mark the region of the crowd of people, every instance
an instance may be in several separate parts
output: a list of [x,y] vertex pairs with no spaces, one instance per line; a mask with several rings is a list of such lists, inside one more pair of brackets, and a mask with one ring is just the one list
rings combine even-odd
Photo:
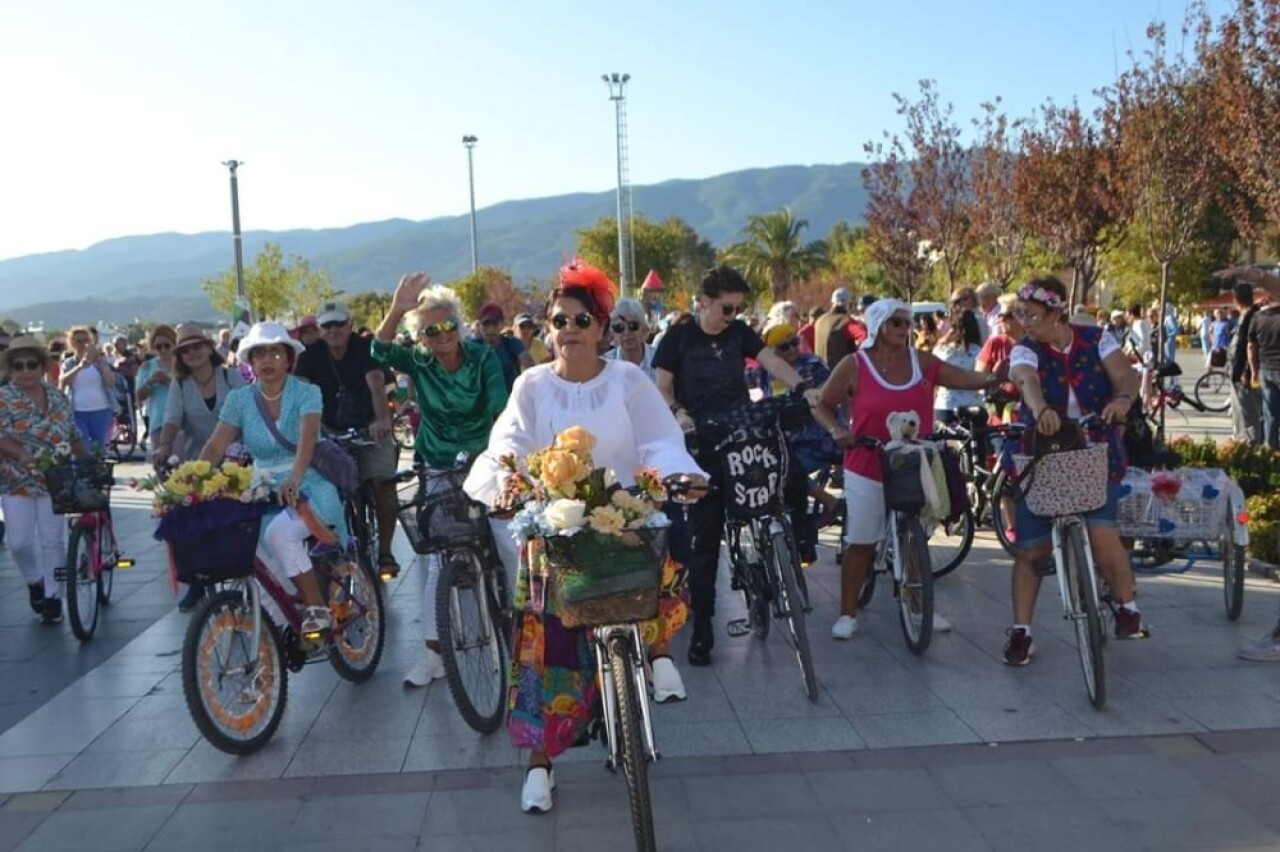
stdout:
[[[121,337],[104,346],[92,326],[68,332],[68,351],[27,335],[0,340],[0,491],[12,557],[29,584],[31,608],[47,624],[61,620],[60,590],[52,572],[63,561],[63,530],[32,461],[43,448],[65,444],[76,457],[98,452],[107,443],[123,399],[139,407],[152,462],[248,456],[257,472],[272,477],[285,508],[264,525],[266,564],[297,587],[306,605],[304,632],[326,630],[330,616],[307,553],[308,525],[290,508],[305,496],[320,521],[345,534],[340,492],[310,462],[325,431],[363,430],[371,440],[356,458],[360,481],[371,486],[377,513],[379,573],[395,575],[396,496],[388,480],[400,464],[387,397],[405,375],[420,413],[412,452],[429,470],[449,469],[461,452],[477,456],[464,487],[473,498],[501,512],[511,510],[500,472],[506,456],[525,457],[575,425],[597,436],[596,459],[628,486],[641,465],[690,484],[691,504],[670,512],[674,526],[658,619],[646,630],[655,698],[659,703],[689,698],[670,641],[689,622],[688,666],[713,664],[715,602],[726,506],[716,484],[723,461],[710,444],[689,439],[705,423],[763,397],[794,394],[807,400],[813,421],[789,435],[790,466],[783,488],[804,563],[814,560],[818,532],[846,509],[839,612],[829,634],[848,641],[858,632],[858,598],[885,523],[882,463],[862,437],[889,442],[888,414],[914,411],[922,435],[984,406],[993,422],[1020,421],[1045,436],[1088,414],[1119,426],[1141,405],[1153,364],[1172,355],[1180,329],[1170,308],[1135,305],[1126,311],[1094,312],[1071,306],[1061,280],[1037,277],[1007,294],[996,285],[956,289],[942,312],[919,312],[898,299],[865,297],[856,302],[845,287],[805,316],[791,302],[774,303],[763,318],[748,317],[749,284],[735,269],[720,265],[703,275],[691,310],[659,320],[636,299],[619,299],[605,273],[577,260],[564,267],[543,311],[507,317],[499,304],[484,304],[469,325],[457,294],[419,273],[403,277],[377,329],[357,328],[347,307],[333,300],[291,327],[261,321],[239,340],[192,325],[157,325],[137,345]],[[552,609],[520,609],[515,637],[508,720],[511,742],[531,754],[520,802],[530,812],[553,807],[553,760],[581,739],[592,718],[596,688],[583,629],[565,627]],[[1237,312],[1218,311],[1198,327],[1207,362],[1230,371],[1235,386],[1237,427],[1253,441],[1280,442],[1280,305],[1254,299],[1255,286],[1280,290],[1280,280],[1253,270],[1235,270]],[[1096,562],[1118,604],[1114,635],[1122,639],[1146,637],[1132,570],[1116,529],[1117,494],[1126,459],[1119,449],[1111,454],[1107,502],[1086,517]],[[1017,501],[1010,623],[1005,630],[1004,662],[1024,666],[1034,657],[1032,617],[1041,580],[1035,564],[1048,552],[1049,524]],[[438,560],[423,562],[422,651],[403,681],[422,687],[444,675],[435,621]],[[520,606],[529,599],[529,566],[502,519],[494,518],[495,540]],[[844,469],[841,496],[815,488],[810,475],[834,464]],[[1280,660],[1280,632],[1241,651],[1251,659]],[[179,606],[194,607],[204,590],[191,587]],[[1157,359],[1158,328],[1164,329],[1165,349]]]

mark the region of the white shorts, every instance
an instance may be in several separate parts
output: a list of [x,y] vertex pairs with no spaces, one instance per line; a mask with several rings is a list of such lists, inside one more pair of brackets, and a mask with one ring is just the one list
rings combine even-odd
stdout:
[[882,483],[845,470],[843,492],[846,505],[846,515],[845,538],[846,544],[875,544],[883,538],[885,533],[885,509]]

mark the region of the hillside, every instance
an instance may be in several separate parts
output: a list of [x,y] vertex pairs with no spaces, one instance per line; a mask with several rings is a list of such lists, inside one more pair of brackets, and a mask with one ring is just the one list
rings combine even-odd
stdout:
[[[172,233],[111,239],[79,251],[52,252],[0,261],[0,312],[21,321],[42,321],[56,326],[94,318],[202,318],[211,314],[199,292],[199,281],[229,268],[233,258],[228,232],[185,235]],[[732,243],[748,215],[788,206],[811,223],[811,236],[822,237],[838,219],[860,220],[865,206],[860,163],[832,166],[789,166],[741,171],[699,180],[674,180],[633,189],[634,209],[653,219],[679,215],[715,245]],[[244,233],[244,252],[248,260],[268,241],[278,243],[286,253],[306,256],[315,267],[327,269],[338,287],[347,292],[390,288],[399,274],[410,269],[429,269],[437,280],[448,280],[469,272],[470,256],[467,216],[422,221],[390,220],[333,229]],[[614,212],[615,193],[608,191],[505,202],[477,211],[481,262],[510,268],[517,279],[547,275],[574,249],[576,230]]]

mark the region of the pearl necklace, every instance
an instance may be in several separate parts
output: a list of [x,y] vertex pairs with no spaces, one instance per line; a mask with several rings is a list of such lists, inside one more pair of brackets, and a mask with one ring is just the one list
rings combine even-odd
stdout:
[[284,384],[282,385],[279,393],[273,396],[269,395],[263,391],[262,386],[258,385],[258,391],[259,395],[268,402],[275,402],[280,400],[285,390]]

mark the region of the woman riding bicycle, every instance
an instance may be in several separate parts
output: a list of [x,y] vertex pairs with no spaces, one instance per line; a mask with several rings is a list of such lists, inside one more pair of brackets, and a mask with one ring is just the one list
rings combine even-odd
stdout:
[[[1019,290],[1018,317],[1027,333],[1010,355],[1010,374],[1022,394],[1020,421],[1044,436],[1057,434],[1064,418],[1076,419],[1092,413],[1107,423],[1124,423],[1141,382],[1114,337],[1100,328],[1068,325],[1066,288],[1057,278],[1035,278]],[[1102,508],[1084,515],[1094,559],[1114,598],[1119,602],[1114,633],[1119,639],[1138,638],[1145,632],[1135,601],[1135,584],[1129,557],[1115,527],[1119,484],[1126,463],[1112,446],[1107,501]],[[1016,504],[1016,551],[1012,584],[1014,624],[1008,630],[1003,660],[1010,665],[1026,666],[1034,652],[1030,626],[1042,578],[1033,567],[1050,553],[1051,519],[1030,514],[1023,497]]]
[[[462,339],[461,303],[452,289],[429,285],[429,277],[422,272],[400,278],[390,310],[378,328],[370,350],[375,360],[409,376],[421,414],[415,442],[416,455],[432,470],[453,469],[459,453],[478,453],[485,447],[494,422],[507,400],[503,371],[492,346]],[[425,653],[403,678],[406,685],[420,687],[446,675],[440,654],[436,618],[436,591],[440,568],[438,553],[427,557],[422,607]],[[396,329],[405,317],[425,348],[413,348],[395,343]],[[510,541],[497,541],[498,546],[515,547]]]
[[[840,616],[832,627],[832,637],[841,640],[850,639],[858,629],[857,614],[858,596],[872,566],[876,547],[885,534],[885,510],[881,450],[854,443],[859,436],[886,442],[891,440],[887,420],[894,412],[915,412],[921,436],[933,432],[933,410],[935,390],[939,386],[963,390],[978,390],[994,385],[994,377],[963,370],[911,346],[911,306],[896,299],[881,299],[866,309],[867,337],[860,350],[841,360],[822,389],[820,405],[814,408],[815,418],[826,428],[838,444],[845,447],[844,495],[846,502],[846,547],[842,560]],[[835,414],[849,400],[851,430],[839,426]],[[945,619],[935,614],[933,629],[941,632],[950,628]]]
[[[198,456],[200,460],[216,464],[222,461],[230,445],[238,439],[253,457],[254,476],[271,479],[285,508],[266,524],[262,536],[266,549],[264,562],[287,588],[290,580],[300,593],[305,606],[301,629],[303,635],[328,631],[331,619],[325,595],[320,589],[308,552],[307,539],[314,534],[303,515],[294,510],[303,498],[319,522],[336,531],[340,541],[347,538],[342,503],[336,486],[310,465],[320,430],[322,401],[320,389],[290,375],[293,365],[303,348],[279,323],[264,322],[253,325],[238,348],[241,358],[253,367],[257,383],[231,391],[226,398],[215,429]],[[267,417],[292,448],[285,447],[268,424]]]
[[0,354],[0,370],[11,380],[0,388],[0,503],[3,507],[8,546],[27,583],[31,610],[47,625],[62,621],[62,603],[53,572],[65,563],[65,524],[53,511],[45,479],[36,469],[36,453],[84,457],[87,453],[68,398],[45,380],[50,357],[42,344],[32,336],[14,338],[9,349]]
[[[488,448],[470,472],[465,488],[474,498],[492,504],[497,500],[502,456],[512,454],[519,460],[551,444],[559,432],[580,425],[598,439],[592,454],[597,465],[612,470],[623,487],[634,485],[634,471],[643,466],[655,467],[663,477],[682,475],[706,478],[685,448],[684,434],[655,386],[635,364],[601,358],[597,351],[613,307],[615,286],[602,272],[577,260],[562,269],[548,308],[556,359],[523,372],[517,380],[509,403],[496,424]],[[521,800],[523,810],[545,812],[553,807],[551,760],[586,735],[598,694],[586,629],[567,629],[553,613],[518,612],[507,727],[513,746],[532,751]],[[683,569],[669,559],[665,568],[659,616],[641,627],[652,659],[655,696],[684,688],[667,652],[668,642],[686,620]],[[522,569],[517,586],[516,603],[528,602],[528,576]]]

